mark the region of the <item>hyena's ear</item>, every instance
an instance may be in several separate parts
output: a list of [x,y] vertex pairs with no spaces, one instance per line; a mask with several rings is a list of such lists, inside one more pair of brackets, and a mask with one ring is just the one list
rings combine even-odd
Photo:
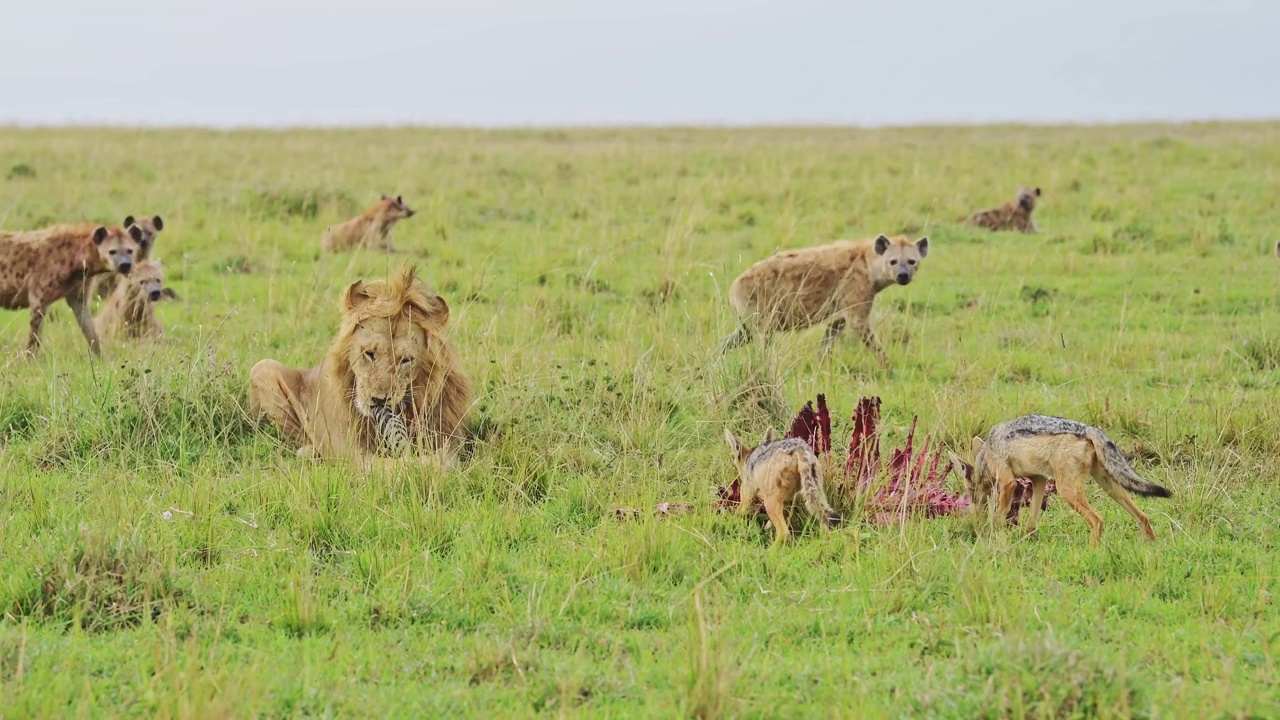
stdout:
[[152,218],[152,223],[154,227],[157,232],[163,230],[164,226],[163,219],[157,215]]
[[1038,197],[1041,196],[1041,189],[1040,187],[1036,187],[1035,189],[1034,187],[1034,195]]
[[128,228],[135,224],[135,218],[131,215],[127,215],[123,221],[122,226],[127,229]]
[[136,224],[128,227],[129,235],[138,243],[143,243],[144,238],[144,234],[141,228]]
[[882,234],[875,239],[874,251],[878,255],[883,255],[887,250],[890,244],[889,238]]
[[920,257],[923,258],[927,256],[929,251],[929,238],[926,236],[920,238],[916,243],[916,244]]
[[177,301],[180,300],[179,295],[171,288],[166,287],[160,291],[161,297],[164,298]]
[[109,233],[108,228],[101,226],[94,231],[92,238],[95,245],[100,245],[105,240]]
[[771,426],[766,430],[760,445],[765,445],[774,442],[776,439],[776,433],[774,428]]
[[402,196],[398,195],[396,197],[396,203],[399,204],[403,205],[403,201]]

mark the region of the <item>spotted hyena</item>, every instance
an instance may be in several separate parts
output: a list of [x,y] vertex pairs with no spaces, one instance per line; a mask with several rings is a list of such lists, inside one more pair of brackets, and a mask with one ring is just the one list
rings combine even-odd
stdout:
[[970,226],[979,227],[994,231],[1014,230],[1026,233],[1036,233],[1037,229],[1031,217],[1041,193],[1040,187],[1030,188],[1020,187],[1015,199],[997,208],[976,212],[966,221]]
[[[135,260],[140,262],[149,258],[154,246],[154,242],[157,234],[165,228],[164,223],[161,217],[157,215],[150,218],[135,219],[131,214],[123,220],[122,227],[127,230],[136,225],[142,232],[142,237],[140,241],[140,250]],[[95,277],[93,283],[95,288],[94,293],[99,298],[108,298],[116,288],[118,275],[114,273],[105,273]]]
[[155,310],[155,304],[165,299],[178,299],[177,295],[171,288],[165,287],[163,269],[159,261],[146,260],[138,263],[128,277],[121,279],[113,293],[95,319],[95,327],[100,338],[111,339],[116,337],[158,339],[163,338],[163,329]]
[[95,275],[112,272],[127,275],[131,272],[142,246],[143,231],[135,225],[126,230],[119,227],[95,226],[88,224],[74,224],[24,232],[0,232],[0,307],[7,309],[30,309],[31,317],[26,352],[33,355],[39,350],[41,329],[49,306],[63,298],[71,308],[92,352],[100,355],[100,347],[89,304],[90,282]]
[[402,219],[412,217],[416,212],[405,204],[401,196],[391,197],[383,195],[379,201],[371,206],[359,216],[345,222],[328,227],[322,235],[322,251],[335,252],[358,248],[381,250],[390,252],[394,251],[390,238],[391,231],[395,223]]
[[922,237],[914,242],[902,235],[892,238],[880,234],[876,239],[857,241],[840,241],[823,246],[780,252],[755,264],[736,279],[730,289],[730,304],[742,323],[737,332],[724,341],[723,348],[728,349],[743,344],[755,331],[768,332],[802,329],[829,321],[823,345],[828,346],[849,324],[883,365],[887,363],[887,357],[872,331],[869,318],[875,296],[889,286],[910,284],[929,250],[929,238]]

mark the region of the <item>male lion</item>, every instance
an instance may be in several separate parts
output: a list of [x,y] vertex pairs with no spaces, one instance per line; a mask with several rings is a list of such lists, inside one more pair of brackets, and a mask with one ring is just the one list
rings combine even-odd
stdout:
[[292,369],[272,359],[261,360],[250,371],[250,406],[259,417],[265,415],[290,439],[300,444],[299,455],[352,458],[363,468],[369,468],[375,455],[388,454],[388,450],[412,449],[421,459],[433,452],[448,464],[463,438],[465,415],[472,401],[472,385],[461,369],[457,353],[444,334],[450,311],[445,301],[416,280],[415,268],[407,268],[387,281],[355,282],[342,296],[343,319],[339,333],[321,365],[307,370]]

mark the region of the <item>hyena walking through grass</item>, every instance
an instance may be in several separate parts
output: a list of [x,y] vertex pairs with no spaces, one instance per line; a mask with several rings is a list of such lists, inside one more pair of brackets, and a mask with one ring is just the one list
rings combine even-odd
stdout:
[[730,288],[729,301],[741,323],[739,330],[722,342],[722,349],[727,350],[749,342],[753,332],[767,333],[802,329],[828,321],[823,341],[825,349],[849,325],[883,365],[888,365],[887,356],[871,329],[869,318],[875,296],[889,286],[910,284],[929,251],[929,238],[923,237],[913,242],[901,235],[893,238],[881,235],[872,240],[842,241],[817,247],[784,251],[756,263],[736,279]]

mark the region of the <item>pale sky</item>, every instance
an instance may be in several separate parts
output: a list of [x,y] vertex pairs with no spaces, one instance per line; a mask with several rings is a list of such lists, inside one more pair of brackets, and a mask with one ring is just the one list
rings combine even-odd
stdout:
[[245,126],[427,124],[471,126],[685,124],[894,124],[1001,122],[1079,122],[1280,118],[1280,0],[1022,0],[789,0],[493,0],[334,2],[327,0],[3,0],[0,5],[0,123]]

